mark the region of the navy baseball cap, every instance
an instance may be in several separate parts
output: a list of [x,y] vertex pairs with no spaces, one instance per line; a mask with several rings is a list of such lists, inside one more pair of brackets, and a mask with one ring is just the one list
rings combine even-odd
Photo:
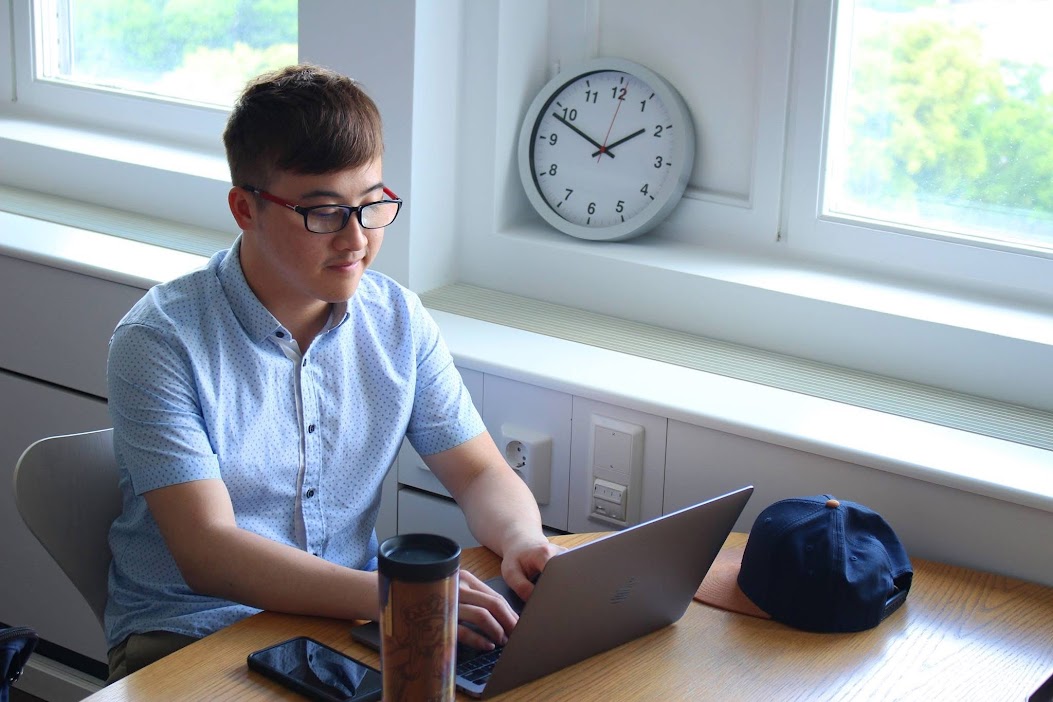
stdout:
[[697,600],[728,610],[775,620],[799,629],[816,632],[857,632],[875,627],[904,602],[912,581],[913,569],[904,548],[888,523],[879,514],[862,505],[826,495],[785,499],[771,505],[760,513],[744,547],[722,550],[696,594]]

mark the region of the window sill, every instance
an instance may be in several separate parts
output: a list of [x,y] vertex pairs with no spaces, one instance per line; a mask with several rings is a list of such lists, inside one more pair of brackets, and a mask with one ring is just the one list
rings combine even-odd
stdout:
[[[942,287],[796,261],[788,248],[778,259],[752,251],[732,252],[716,244],[686,244],[657,237],[616,243],[581,242],[546,230],[539,224],[517,222],[480,242],[495,251],[464,250],[461,282],[535,299],[811,361],[940,388],[1053,413],[1053,377],[1047,371],[1053,361],[1053,307],[1048,300],[988,296],[958,287]],[[498,250],[501,261],[516,261],[515,268],[487,263]]]
[[[458,363],[465,367],[644,412],[970,492],[1053,513],[1053,452],[1017,443],[797,393],[437,310],[433,312]],[[143,289],[202,266],[205,257],[0,212],[0,254]]]
[[0,254],[145,290],[154,285],[200,267],[208,261],[206,257],[23,216],[0,211]]
[[230,227],[230,214],[226,204],[226,195],[230,187],[229,171],[222,152],[202,150],[93,131],[70,126],[11,118],[0,114],[0,163],[17,165],[0,171],[0,185],[73,201],[179,224],[193,230],[204,230],[198,236],[205,239],[221,239]]
[[1046,511],[1053,512],[1053,452],[1034,447],[669,364],[445,312],[432,311],[459,366],[752,439],[770,443]]
[[135,139],[120,135],[98,132],[36,120],[24,120],[8,117],[0,117],[0,133],[4,142],[46,148],[89,157],[120,162],[142,167],[176,172],[181,174],[229,182],[229,175],[223,154],[217,149],[215,153],[181,146],[167,145],[155,140]]

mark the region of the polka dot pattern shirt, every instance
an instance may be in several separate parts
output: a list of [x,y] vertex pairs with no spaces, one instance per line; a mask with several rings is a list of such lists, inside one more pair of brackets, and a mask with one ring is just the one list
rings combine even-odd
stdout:
[[108,368],[109,403],[124,509],[110,530],[113,555],[105,629],[111,648],[132,633],[161,629],[201,637],[258,611],[253,608],[195,593],[184,582],[141,495],[151,490],[198,479],[222,479],[230,495],[239,527],[351,568],[375,570],[377,541],[374,530],[383,480],[405,435],[422,456],[450,449],[485,430],[436,326],[416,296],[382,274],[367,270],[350,302],[335,309],[327,327],[302,355],[294,340],[250,291],[239,263],[240,239],[229,251],[217,253],[205,268],[151,289],[120,322],[111,340]]

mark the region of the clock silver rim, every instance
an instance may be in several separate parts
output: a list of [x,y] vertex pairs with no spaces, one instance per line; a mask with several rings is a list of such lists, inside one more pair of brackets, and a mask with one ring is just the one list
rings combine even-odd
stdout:
[[[693,169],[695,150],[695,136],[694,123],[684,100],[670,83],[646,66],[622,58],[596,58],[575,65],[563,70],[543,86],[529,106],[521,125],[517,151],[518,169],[523,188],[534,209],[549,224],[561,232],[580,239],[596,241],[623,241],[647,233],[666,219],[682,198]],[[537,189],[533,173],[531,149],[540,114],[558,92],[584,75],[602,71],[618,71],[632,75],[651,86],[678,121],[685,126],[677,136],[675,147],[680,165],[672,184],[634,217],[628,221],[607,227],[587,227],[568,221],[555,212]]]

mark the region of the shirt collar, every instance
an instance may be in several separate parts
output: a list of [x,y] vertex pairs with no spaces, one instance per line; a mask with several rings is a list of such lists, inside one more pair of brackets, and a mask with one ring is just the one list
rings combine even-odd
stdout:
[[240,262],[240,253],[241,235],[218,263],[217,276],[232,310],[249,337],[258,342],[262,341],[283,329],[281,324],[263,305],[252,291],[246,280]]
[[[249,336],[258,343],[280,332],[289,333],[258,299],[249,286],[240,263],[240,254],[241,234],[217,263],[217,276],[231,309]],[[323,331],[327,332],[343,324],[349,317],[347,301],[333,304],[329,321]]]
[[326,327],[322,332],[327,332],[340,326],[349,318],[349,303],[345,301],[333,304],[330,319]]

